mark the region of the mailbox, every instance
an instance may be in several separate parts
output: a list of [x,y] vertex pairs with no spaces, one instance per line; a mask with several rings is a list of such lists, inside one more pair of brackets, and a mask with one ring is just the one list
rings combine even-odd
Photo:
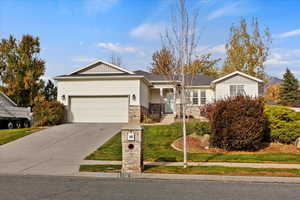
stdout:
[[130,124],[123,127],[121,132],[122,136],[122,173],[141,173],[143,169],[143,143],[144,139],[143,130],[141,126],[139,125]]

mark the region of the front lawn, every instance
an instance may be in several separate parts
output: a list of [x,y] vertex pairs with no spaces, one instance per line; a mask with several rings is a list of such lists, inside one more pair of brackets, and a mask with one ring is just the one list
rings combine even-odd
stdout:
[[[284,169],[262,168],[257,168],[235,167],[211,166],[188,166],[186,169],[181,166],[145,166],[144,173],[153,173],[176,174],[195,174],[218,175],[242,176],[267,176],[290,177],[300,177],[300,170],[296,169]],[[121,165],[80,165],[80,172],[101,172],[116,173],[120,173],[121,169]]]
[[25,128],[23,129],[10,129],[0,130],[0,145],[2,145],[18,139],[28,135],[41,129],[35,128]]
[[[145,161],[155,161],[178,162],[183,160],[183,156],[181,152],[174,150],[171,146],[172,142],[178,138],[182,137],[181,131],[181,127],[179,123],[176,123],[171,125],[145,126],[144,128],[145,138],[144,157]],[[189,153],[188,156],[189,161],[202,162],[242,162],[279,163],[300,163],[300,154],[294,153],[245,153],[229,152],[227,153]],[[92,160],[121,160],[121,141],[120,132],[112,138],[97,150],[85,159]],[[194,123],[188,123],[188,134],[193,133],[194,129],[193,130]]]

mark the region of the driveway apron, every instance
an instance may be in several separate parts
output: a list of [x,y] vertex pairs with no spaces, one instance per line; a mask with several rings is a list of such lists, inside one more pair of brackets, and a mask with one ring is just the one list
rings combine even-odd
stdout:
[[45,129],[10,143],[0,146],[0,173],[9,174],[24,174],[47,175],[73,175],[78,173],[79,165],[85,157],[94,151],[101,145],[118,132],[119,132],[123,124],[111,123],[75,123],[73,124],[65,124]]

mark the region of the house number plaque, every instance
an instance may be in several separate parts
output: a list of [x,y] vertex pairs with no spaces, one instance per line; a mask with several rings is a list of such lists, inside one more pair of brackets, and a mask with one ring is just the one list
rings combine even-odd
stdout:
[[128,141],[134,141],[135,140],[135,136],[134,133],[128,133],[127,137]]

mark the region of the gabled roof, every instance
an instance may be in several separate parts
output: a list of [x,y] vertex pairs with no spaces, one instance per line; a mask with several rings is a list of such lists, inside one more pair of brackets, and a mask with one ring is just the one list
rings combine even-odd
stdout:
[[247,78],[258,82],[260,83],[264,82],[262,80],[257,78],[241,72],[240,71],[236,71],[234,72],[233,72],[229,74],[219,78],[212,81],[212,83],[216,83],[226,79],[233,76],[238,75],[240,75]]
[[[188,81],[190,85],[190,81],[188,80],[192,79],[192,86],[197,86],[210,85],[213,80],[215,80],[216,79],[205,75],[200,74],[196,74],[198,75],[188,76],[186,77],[187,83]],[[135,74],[144,76],[146,78],[151,82],[164,82],[171,81],[173,80],[168,80],[166,76],[162,75],[158,75],[141,70],[137,70],[139,71],[134,71]]]
[[17,104],[13,101],[6,95],[2,92],[0,90],[0,95],[1,95],[10,102],[13,106],[17,106]]
[[134,73],[130,71],[115,65],[99,59],[85,66],[79,68],[67,75],[73,75],[78,73],[79,72],[96,67],[97,65],[102,63],[103,64],[108,65],[108,66],[118,70],[125,73],[130,74],[134,74]]

